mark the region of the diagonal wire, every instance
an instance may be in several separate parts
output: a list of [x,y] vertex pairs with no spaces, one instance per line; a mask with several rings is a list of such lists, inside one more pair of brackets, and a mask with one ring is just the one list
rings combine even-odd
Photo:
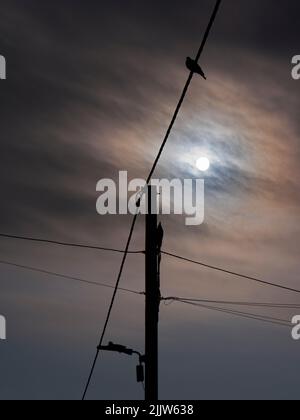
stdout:
[[[103,342],[110,318],[110,317],[117,293],[120,281],[125,265],[137,218],[137,213],[134,217],[130,230],[128,239],[117,279],[116,286],[108,312],[108,315],[106,319],[97,350],[91,369],[86,386],[85,387],[82,400],[85,400],[86,396],[96,365],[100,353],[99,349]],[[189,87],[193,78],[194,73],[190,72],[189,76],[185,85],[174,114],[156,158],[147,179],[147,185],[149,184],[155,171],[161,156],[163,152],[175,123],[181,107],[183,103]],[[222,0],[217,0],[211,17],[196,57],[196,62],[198,62],[203,51],[220,7]]]
[[[104,247],[88,245],[75,243],[64,242],[46,239],[29,237],[27,236],[22,236],[12,235],[1,233],[0,234],[0,238],[14,239],[33,242],[48,244],[57,245],[67,247],[81,248],[85,249],[105,251],[119,253],[123,254],[124,252],[123,250],[115,248]],[[128,254],[141,254],[145,252],[143,251],[129,251],[128,249]]]
[[164,251],[162,251],[162,254],[182,261],[201,266],[206,268],[224,273],[230,275],[241,278],[256,282],[265,285],[270,286],[284,290],[300,294],[300,290],[281,285],[274,283],[266,281],[253,277],[242,274],[211,265],[206,264],[202,262],[183,257],[175,254]]
[[194,303],[199,303],[206,304],[204,303],[223,305],[235,306],[248,307],[256,307],[280,309],[296,309],[300,308],[300,304],[281,303],[263,302],[229,301],[216,300],[200,299],[180,297],[167,297],[162,299],[162,301],[175,301],[179,300]]
[[[92,281],[77,277],[63,274],[39,268],[19,264],[6,261],[0,260],[0,264],[24,270],[48,275],[53,276],[59,278],[66,279],[89,285],[106,288],[113,289],[114,289],[114,286],[105,283],[101,283]],[[143,295],[146,293],[142,292],[138,292],[130,289],[124,288],[119,288],[119,290],[124,292],[131,293],[137,295]]]
[[[188,90],[195,73],[191,72],[188,78],[179,101],[169,127],[166,134],[158,154],[156,159],[150,172],[147,181],[147,185],[149,184],[155,171],[159,161],[167,142],[177,118],[181,107],[183,103]],[[222,0],[217,0],[214,10],[206,30],[201,44],[197,54],[195,60],[198,63],[201,55],[207,42],[209,35],[215,20],[221,4]]]
[[188,305],[198,307],[205,309],[219,312],[237,316],[242,318],[251,319],[267,323],[269,323],[286,327],[290,327],[290,322],[286,320],[274,318],[272,317],[256,314],[245,312],[236,311],[218,307],[201,304],[198,304],[181,300],[174,300],[177,302]]
[[128,254],[129,249],[137,219],[138,214],[136,214],[133,219],[126,246],[123,256],[120,268],[118,275],[116,284],[110,305],[108,311],[108,312],[100,339],[96,352],[95,358],[94,358],[91,369],[85,389],[83,395],[82,400],[85,400],[87,392],[89,388],[92,378],[96,365],[101,349],[109,322],[113,307],[117,294],[119,287],[120,282],[123,272]]
[[[42,238],[31,238],[33,237],[15,235],[0,233],[0,238],[4,238],[21,240],[48,244],[69,247],[83,248],[87,249],[104,251],[109,252],[124,254],[124,250],[114,248],[99,246],[83,244],[64,242]],[[247,275],[231,271],[225,269],[220,267],[209,265],[200,261],[197,261],[165,251],[162,251],[162,254],[186,262],[201,266],[207,268],[222,272],[226,274],[232,275],[238,277],[258,282],[262,284],[298,293],[300,293],[300,290],[289,288],[282,285],[277,284],[265,281],[264,280],[248,276]],[[141,254],[145,254],[145,251],[130,251],[128,250],[127,254],[136,255]],[[193,300],[191,299],[185,299],[188,300]]]
[[[161,300],[165,302],[183,301],[187,302],[205,304],[211,304],[226,305],[235,306],[254,307],[286,309],[291,309],[300,308],[300,304],[284,303],[260,302],[231,301],[200,299],[181,297],[175,297],[162,297]],[[0,264],[24,270],[48,275],[64,279],[72,280],[81,283],[89,285],[112,289],[116,288],[111,285],[105,283],[101,283],[81,278],[80,277],[67,275],[44,269],[26,265],[24,265],[8,261],[0,260]],[[131,289],[125,288],[119,288],[120,291],[126,292],[138,295],[145,295],[145,292],[139,292]]]

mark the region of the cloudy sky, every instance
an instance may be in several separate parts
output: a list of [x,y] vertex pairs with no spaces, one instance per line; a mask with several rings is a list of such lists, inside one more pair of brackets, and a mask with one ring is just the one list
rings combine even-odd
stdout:
[[[8,80],[0,82],[1,126],[0,157],[1,194],[0,232],[113,247],[125,247],[131,219],[126,216],[99,216],[96,212],[96,182],[102,178],[117,179],[119,170],[127,170],[131,178],[146,178],[157,152],[188,74],[184,64],[186,56],[195,56],[214,5],[214,0],[144,0],[76,1],[1,0],[0,53],[6,57]],[[205,176],[205,223],[198,227],[186,227],[182,216],[162,217],[165,233],[164,250],[294,288],[299,288],[300,204],[300,128],[298,115],[300,103],[300,83],[291,79],[291,58],[299,52],[299,2],[295,0],[224,1],[200,63],[209,79],[194,78],[185,102],[156,172],[157,177],[196,178],[195,158],[208,156],[212,166]],[[111,290],[34,273],[0,264],[0,313],[7,318],[8,340],[0,343],[0,399],[80,399],[111,297]],[[300,343],[292,341],[290,329],[177,303],[160,308],[160,398],[165,399],[281,399],[299,397]],[[162,295],[216,300],[300,303],[299,295],[260,285],[173,260],[165,256],[162,262]],[[69,249],[6,239],[0,239],[0,260],[114,285],[121,256],[97,251]],[[135,360],[105,354],[99,362],[88,398],[98,399],[143,399],[143,390],[135,381]],[[106,338],[144,351],[143,297],[119,293]],[[144,288],[143,256],[129,256],[121,285],[141,292]],[[298,310],[246,308],[251,312],[289,320]],[[133,240],[132,249],[144,249],[144,221],[140,217]]]

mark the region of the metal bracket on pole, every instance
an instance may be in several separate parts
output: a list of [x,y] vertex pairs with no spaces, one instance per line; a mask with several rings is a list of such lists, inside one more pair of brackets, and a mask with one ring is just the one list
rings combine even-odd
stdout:
[[115,344],[111,342],[106,346],[100,346],[99,345],[98,350],[105,351],[114,352],[127,355],[129,356],[136,355],[139,357],[139,365],[138,365],[136,370],[137,380],[138,383],[143,383],[144,381],[144,368],[143,363],[145,363],[145,356],[144,356],[139,352],[135,350],[126,347],[126,346]]

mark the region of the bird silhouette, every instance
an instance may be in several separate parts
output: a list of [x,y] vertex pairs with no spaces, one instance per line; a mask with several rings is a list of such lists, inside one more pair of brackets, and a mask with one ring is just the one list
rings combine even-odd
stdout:
[[205,74],[199,64],[194,60],[189,57],[187,57],[186,62],[186,66],[192,73],[196,73],[198,74],[206,80],[207,80]]

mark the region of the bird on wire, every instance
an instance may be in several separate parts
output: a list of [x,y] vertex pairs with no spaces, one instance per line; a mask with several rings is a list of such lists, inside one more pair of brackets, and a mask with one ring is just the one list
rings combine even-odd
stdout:
[[198,63],[194,60],[189,57],[187,57],[186,62],[186,67],[193,73],[199,74],[202,77],[206,80],[207,80],[206,76],[204,72]]

